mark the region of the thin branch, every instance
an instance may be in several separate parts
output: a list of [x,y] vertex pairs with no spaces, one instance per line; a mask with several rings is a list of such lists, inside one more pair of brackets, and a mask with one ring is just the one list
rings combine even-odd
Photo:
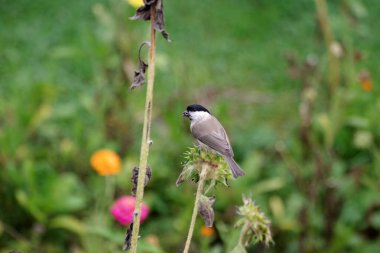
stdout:
[[247,223],[245,223],[240,233],[239,238],[239,243],[244,247],[248,246],[246,244],[245,246],[244,240],[243,242],[244,236],[249,228]]
[[144,121],[142,137],[140,156],[138,180],[136,196],[136,203],[133,222],[133,227],[131,243],[131,253],[137,253],[137,242],[139,235],[141,208],[142,199],[143,199],[145,179],[149,150],[150,142],[150,132],[152,116],[153,96],[153,91],[155,71],[155,55],[156,39],[156,35],[154,27],[155,19],[155,8],[151,8],[151,37],[149,55],[148,79],[147,84],[146,99]]
[[326,0],[315,0],[317,14],[326,46],[328,52],[329,72],[328,77],[330,92],[331,97],[333,93],[338,86],[340,82],[340,66],[339,57],[333,52],[332,48],[336,42],[333,34],[329,20],[328,13],[328,9]]
[[183,253],[188,253],[190,246],[193,233],[196,219],[196,217],[198,213],[199,206],[199,202],[202,192],[206,177],[208,172],[208,168],[207,164],[203,164],[202,167],[199,180],[198,185],[195,202],[191,221],[187,238],[185,246]]

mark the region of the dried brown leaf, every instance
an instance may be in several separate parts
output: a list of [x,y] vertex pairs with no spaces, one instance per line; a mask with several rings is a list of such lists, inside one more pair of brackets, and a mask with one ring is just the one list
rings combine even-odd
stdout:
[[139,62],[139,69],[140,70],[134,71],[134,78],[130,88],[132,90],[143,85],[145,82],[145,74],[147,67],[148,69],[148,64],[144,62],[141,58],[141,51],[144,45],[146,45],[150,46],[150,43],[148,42],[143,42],[140,46],[138,54]]
[[[135,196],[136,195],[138,179],[139,169],[137,166],[135,166],[132,171],[131,182],[132,180],[132,189],[131,191],[133,196]],[[150,167],[147,167],[146,170],[145,180],[144,183],[144,188],[147,185],[151,178],[151,174],[152,175]]]
[[134,79],[132,85],[130,87],[131,91],[132,90],[143,85],[145,81],[145,77],[144,73],[141,69],[137,71],[134,71]]
[[164,30],[164,15],[162,10],[160,8],[159,11],[158,9],[156,13],[155,26],[155,30],[159,32],[163,32]]
[[164,38],[169,42],[172,41],[169,39],[169,35],[165,30],[165,22],[164,11],[163,0],[157,0],[156,7],[156,11],[155,24],[155,30],[161,33]]
[[155,16],[154,27],[156,31],[160,32],[165,39],[170,42],[169,35],[165,30],[164,14],[163,1],[164,0],[144,0],[144,6],[141,7],[137,9],[135,15],[129,18],[132,20],[150,20],[151,18],[151,8],[155,8]]
[[144,4],[146,5],[139,7],[136,11],[135,15],[131,17],[130,16],[130,20],[150,20],[150,11],[151,5]]
[[213,226],[214,218],[214,214],[213,205],[215,201],[215,196],[209,197],[202,195],[200,199],[199,206],[199,211],[198,209],[199,215],[203,218],[206,227],[211,227]]

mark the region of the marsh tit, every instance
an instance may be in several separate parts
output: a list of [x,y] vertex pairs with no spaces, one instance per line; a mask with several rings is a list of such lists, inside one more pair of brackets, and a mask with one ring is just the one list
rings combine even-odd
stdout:
[[183,112],[183,116],[187,117],[191,120],[190,129],[192,134],[197,140],[201,146],[205,146],[215,151],[223,156],[229,167],[231,171],[234,178],[245,175],[233,158],[234,154],[227,135],[223,127],[219,121],[203,106],[198,104],[188,105],[187,110]]

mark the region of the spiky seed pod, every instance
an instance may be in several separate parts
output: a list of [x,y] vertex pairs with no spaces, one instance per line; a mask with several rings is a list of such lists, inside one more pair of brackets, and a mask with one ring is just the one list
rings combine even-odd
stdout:
[[250,198],[243,196],[243,206],[238,207],[237,214],[242,217],[236,222],[235,227],[241,227],[241,234],[239,243],[245,247],[252,243],[255,244],[261,242],[267,246],[271,243],[273,243],[273,241],[270,229],[270,225],[271,221],[266,217],[264,213],[256,203]]
[[202,167],[202,165],[207,165],[208,172],[206,178],[206,186],[209,185],[215,186],[219,183],[224,185],[228,187],[227,180],[232,178],[232,176],[229,167],[221,156],[211,151],[207,151],[203,149],[200,149],[196,146],[195,146],[188,149],[184,154],[183,170],[177,180],[176,185],[178,186],[185,181],[191,181],[198,182],[199,178],[200,170]]

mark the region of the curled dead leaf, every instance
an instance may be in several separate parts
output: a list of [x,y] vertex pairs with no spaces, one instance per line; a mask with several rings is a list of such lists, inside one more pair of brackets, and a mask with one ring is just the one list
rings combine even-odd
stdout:
[[148,42],[143,42],[140,46],[138,54],[139,62],[139,70],[135,71],[134,72],[134,78],[130,88],[132,90],[143,85],[145,82],[145,74],[148,67],[148,64],[144,62],[141,58],[141,51],[144,45],[146,45],[150,46],[150,43]]

